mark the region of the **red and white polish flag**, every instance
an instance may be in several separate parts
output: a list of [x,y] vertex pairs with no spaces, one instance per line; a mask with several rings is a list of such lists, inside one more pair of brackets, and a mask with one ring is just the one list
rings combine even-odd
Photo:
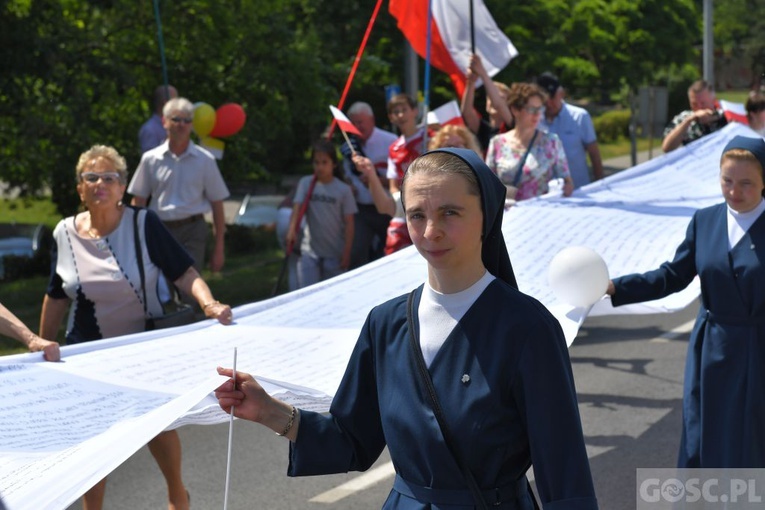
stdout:
[[746,112],[745,105],[741,103],[736,103],[724,100],[719,100],[720,106],[728,122],[739,122],[744,124],[748,124],[747,114]]
[[362,136],[360,132],[353,124],[343,112],[334,106],[330,105],[329,108],[332,114],[340,129],[345,132],[359,136]]
[[[431,65],[448,74],[454,83],[458,96],[462,96],[465,86],[471,52],[470,1],[473,1],[475,49],[489,75],[493,76],[503,69],[518,53],[511,41],[498,27],[482,0],[432,0]],[[427,20],[428,0],[389,0],[389,12],[397,21],[397,25],[414,49],[422,58],[426,58],[427,40]]]
[[428,125],[439,124],[442,126],[449,125],[464,125],[464,121],[462,117],[461,112],[456,100],[453,100],[445,104],[428,113]]

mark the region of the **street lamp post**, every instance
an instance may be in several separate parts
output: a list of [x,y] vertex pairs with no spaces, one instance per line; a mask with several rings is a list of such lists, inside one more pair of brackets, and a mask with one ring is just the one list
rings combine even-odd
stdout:
[[703,41],[703,79],[714,86],[714,55],[713,32],[713,0],[704,0],[703,9],[704,32]]

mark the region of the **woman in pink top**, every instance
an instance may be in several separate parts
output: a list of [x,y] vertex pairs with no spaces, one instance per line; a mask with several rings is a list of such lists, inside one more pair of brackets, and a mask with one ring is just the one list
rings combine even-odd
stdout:
[[494,137],[490,141],[486,156],[486,163],[508,188],[508,198],[522,200],[546,194],[550,190],[549,182],[555,179],[563,179],[563,196],[570,196],[573,191],[573,181],[570,176],[568,165],[562,143],[556,134],[544,132],[538,129],[538,124],[544,111],[545,94],[537,85],[526,83],[514,83],[507,99],[516,122],[514,129]]

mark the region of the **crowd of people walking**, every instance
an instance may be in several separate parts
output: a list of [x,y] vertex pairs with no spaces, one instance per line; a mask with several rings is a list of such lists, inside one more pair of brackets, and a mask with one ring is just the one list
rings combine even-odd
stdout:
[[[221,407],[239,417],[261,423],[290,440],[290,476],[366,470],[387,446],[398,473],[384,508],[483,508],[490,505],[516,509],[546,507],[588,509],[597,507],[578,411],[575,385],[561,327],[541,303],[519,291],[501,230],[504,211],[515,203],[555,192],[569,198],[577,188],[603,177],[603,165],[592,120],[587,110],[567,103],[559,77],[544,71],[535,80],[507,85],[490,80],[478,56],[472,56],[458,123],[431,127],[420,121],[420,104],[407,94],[395,94],[386,101],[387,119],[397,134],[378,127],[372,106],[362,101],[350,105],[348,117],[359,132],[338,145],[324,138],[314,141],[309,154],[313,173],[302,178],[291,193],[281,234],[295,265],[290,290],[315,284],[412,245],[427,262],[427,280],[411,293],[384,303],[370,311],[328,415],[302,410],[268,395],[251,375],[219,367],[218,372],[229,379],[215,391]],[[203,215],[212,213],[212,239],[208,266],[217,273],[225,266],[225,227],[222,202],[230,193],[213,156],[191,139],[194,105],[169,85],[154,92],[155,111],[139,132],[142,156],[130,180],[126,160],[112,147],[97,144],[85,151],[73,167],[81,211],[60,221],[55,229],[50,278],[42,303],[38,336],[0,304],[0,330],[53,362],[61,360],[60,329],[68,313],[63,340],[69,345],[140,332],[155,326],[176,298],[192,305],[199,315],[229,326],[234,319],[231,307],[215,299],[203,276],[209,227]],[[686,367],[679,467],[764,467],[765,387],[762,371],[765,308],[759,252],[765,244],[765,141],[765,98],[753,93],[745,105],[752,137],[737,136],[725,147],[720,162],[721,204],[696,212],[673,259],[652,272],[615,277],[606,290],[614,306],[655,299],[683,289],[698,275],[701,281],[701,309],[691,337]],[[709,84],[701,79],[688,89],[689,108],[673,118],[664,133],[663,148],[667,153],[724,127],[727,121]],[[154,437],[148,445],[166,481],[169,509],[188,509],[190,497],[181,477],[181,442],[175,429]],[[103,508],[105,478],[87,491],[82,502],[87,510]],[[477,80],[485,85],[485,119],[474,105]],[[532,464],[536,475],[536,496],[524,475]]]

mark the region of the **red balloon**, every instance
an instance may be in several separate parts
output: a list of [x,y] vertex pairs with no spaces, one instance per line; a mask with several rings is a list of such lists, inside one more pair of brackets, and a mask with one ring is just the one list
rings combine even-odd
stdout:
[[220,106],[216,111],[216,120],[214,128],[207,136],[218,138],[232,136],[241,130],[245,123],[246,119],[246,115],[243,109],[239,104],[231,103]]

